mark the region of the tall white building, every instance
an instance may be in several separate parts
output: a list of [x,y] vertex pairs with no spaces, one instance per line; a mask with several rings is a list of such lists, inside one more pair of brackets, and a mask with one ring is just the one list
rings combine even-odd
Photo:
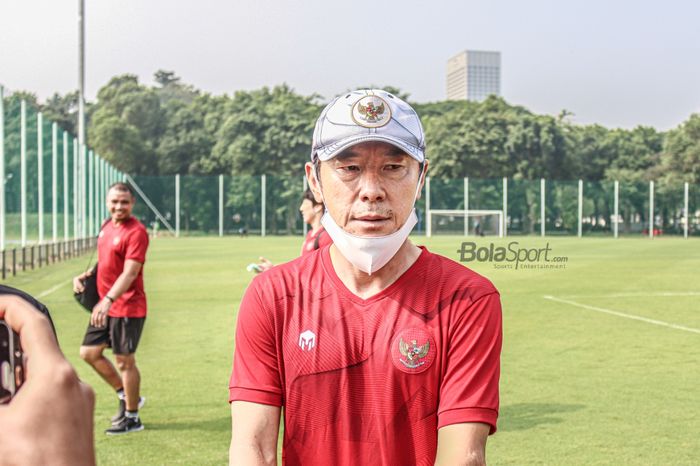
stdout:
[[447,63],[447,100],[460,100],[481,101],[491,94],[500,95],[500,77],[501,59],[500,52],[488,51],[478,51],[466,50],[449,59]]

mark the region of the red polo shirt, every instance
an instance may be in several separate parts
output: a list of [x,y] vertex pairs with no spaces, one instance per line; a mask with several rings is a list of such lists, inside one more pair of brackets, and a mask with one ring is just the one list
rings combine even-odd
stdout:
[[[110,221],[103,227],[98,237],[98,265],[97,284],[99,296],[103,298],[109,291],[119,276],[123,272],[125,261],[130,259],[144,264],[149,240],[146,228],[135,217],[131,217],[125,221],[116,225]],[[147,306],[143,280],[143,266],[138,275],[131,285],[111,306],[108,315],[112,317],[146,317],[147,311]]]
[[436,455],[438,429],[449,424],[475,422],[488,424],[495,432],[499,403],[499,359],[501,347],[501,306],[498,292],[488,279],[453,261],[424,249],[416,262],[392,285],[366,300],[358,297],[348,290],[334,271],[327,246],[256,276],[245,293],[239,309],[229,401],[240,400],[284,407],[284,433],[283,460],[285,465],[434,465]]

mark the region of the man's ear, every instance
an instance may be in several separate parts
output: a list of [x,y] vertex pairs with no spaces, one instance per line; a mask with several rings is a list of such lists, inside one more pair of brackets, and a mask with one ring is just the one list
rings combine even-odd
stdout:
[[423,189],[427,175],[428,171],[428,167],[429,163],[428,159],[425,159],[423,163],[422,171],[419,175],[419,182],[420,188],[418,189],[418,193],[416,197],[416,201],[421,198]]
[[307,162],[305,165],[305,169],[308,185],[312,192],[317,203],[322,203],[323,201],[321,190],[320,182],[317,178],[317,172],[313,163]]

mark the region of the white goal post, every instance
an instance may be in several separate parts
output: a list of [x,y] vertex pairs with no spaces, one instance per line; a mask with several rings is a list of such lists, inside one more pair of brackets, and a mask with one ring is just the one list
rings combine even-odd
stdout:
[[[435,209],[427,210],[427,216],[426,235],[431,238],[433,231],[432,225],[433,223],[433,216],[440,216],[452,218],[459,217],[465,218],[465,222],[467,222],[469,218],[483,218],[485,223],[487,218],[496,216],[495,227],[496,225],[498,237],[503,237],[504,227],[504,214],[502,210],[469,210]],[[469,232],[465,224],[465,235],[470,234],[479,234],[479,232]]]

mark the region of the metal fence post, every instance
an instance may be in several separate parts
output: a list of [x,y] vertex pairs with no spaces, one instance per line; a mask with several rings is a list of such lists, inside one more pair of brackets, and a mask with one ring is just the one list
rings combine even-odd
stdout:
[[219,236],[221,237],[223,236],[224,222],[224,179],[222,174],[219,174],[219,205],[218,203],[219,211]]
[[43,177],[43,114],[38,111],[37,118],[37,179],[38,185],[37,190],[38,202],[37,206],[38,226],[38,243],[43,245],[44,239],[44,209],[43,198],[44,194]]
[[107,160],[101,159],[101,184],[102,188],[100,194],[101,199],[101,203],[102,218],[106,218],[108,214],[106,203],[107,192],[109,185],[107,175],[108,165]]
[[582,236],[582,225],[583,203],[583,183],[581,179],[579,179],[578,182],[578,233],[577,235],[580,239]]
[[88,216],[87,220],[89,236],[93,234],[94,224],[94,194],[95,190],[94,181],[94,151],[88,151],[88,169],[87,173],[88,177]]
[[[308,232],[308,226],[306,222],[305,222],[302,217],[303,229],[303,235],[305,238]],[[308,188],[307,185],[308,182],[306,176],[303,176],[303,191],[301,192],[305,193]]]
[[614,238],[618,238],[619,220],[619,181],[615,180],[614,183],[614,219],[613,224]]
[[684,182],[684,212],[685,216],[684,229],[684,238],[687,239],[688,237],[688,232],[690,219],[689,210],[689,186],[688,182]]
[[79,225],[78,221],[79,217],[78,190],[79,192],[78,185],[79,179],[78,175],[79,171],[78,166],[78,147],[76,143],[76,139],[73,137],[73,239],[77,238],[79,235]]
[[431,225],[432,217],[430,205],[430,177],[426,176],[425,186],[426,192],[425,204],[426,212],[426,236],[431,238],[432,234],[432,227]]
[[544,237],[545,235],[545,224],[546,220],[545,215],[546,215],[545,202],[545,179],[541,177],[540,184],[540,204],[541,232],[541,236]]
[[653,239],[654,235],[654,182],[650,180],[649,187],[649,237]]
[[26,138],[26,103],[23,99],[21,102],[20,129],[20,173],[20,183],[21,187],[20,198],[21,234],[21,239],[20,243],[22,248],[27,245],[27,203],[26,194],[27,174],[26,159],[27,155]]
[[57,194],[58,183],[57,176],[57,166],[58,162],[57,158],[58,146],[58,126],[54,121],[52,124],[52,198],[51,196],[52,204],[52,242],[56,243],[58,234],[57,230],[58,226],[58,221],[57,217],[58,213]]
[[88,170],[88,153],[86,145],[82,145],[80,148],[81,154],[81,167],[80,171],[81,185],[81,194],[79,201],[81,204],[81,217],[80,221],[81,229],[81,237],[84,238],[88,236],[88,178],[90,178]]
[[261,236],[265,237],[266,233],[266,176],[264,173],[261,177],[261,194],[262,198],[261,203]]
[[175,221],[176,237],[180,237],[180,174],[176,174],[175,177]]
[[469,178],[464,176],[463,183],[463,189],[464,211],[464,236],[469,236]]
[[92,236],[96,234],[99,229],[100,224],[99,220],[100,214],[100,188],[101,190],[99,172],[100,174],[100,160],[98,155],[93,151],[93,167],[94,171],[93,176],[93,188],[94,192],[93,195],[94,199],[93,200],[94,204],[93,211],[93,229],[90,234]]
[[5,237],[6,227],[5,208],[6,204],[5,195],[5,163],[4,140],[4,129],[5,125],[4,118],[4,89],[2,85],[0,85],[0,183],[2,183],[0,191],[0,251],[2,251],[3,257],[3,261],[2,278],[5,279]]
[[503,177],[503,218],[502,233],[503,237],[507,237],[507,224],[508,202],[508,181],[507,177]]
[[105,171],[106,165],[106,161],[101,158],[99,159],[100,163],[99,178],[100,182],[99,199],[99,210],[98,221],[96,225],[98,232],[103,220],[107,214],[106,205],[106,194],[107,190],[106,181],[106,175]]
[[101,224],[100,219],[102,215],[102,209],[101,194],[103,187],[102,188],[101,169],[101,159],[98,154],[94,154],[94,179],[95,177],[94,185],[95,189],[94,190],[94,223],[93,223],[95,230],[92,234],[96,234]]

